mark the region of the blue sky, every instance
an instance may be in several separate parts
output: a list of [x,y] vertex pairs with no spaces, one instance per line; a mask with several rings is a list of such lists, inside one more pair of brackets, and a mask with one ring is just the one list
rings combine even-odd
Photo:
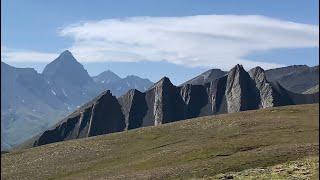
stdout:
[[[90,74],[95,75],[104,70],[109,69],[123,77],[130,74],[138,75],[156,81],[165,75],[170,77],[174,83],[178,84],[208,69],[217,67],[226,69],[234,62],[247,62],[242,60],[247,60],[265,63],[265,67],[272,67],[276,65],[305,64],[312,66],[318,64],[318,47],[309,40],[320,35],[310,36],[309,25],[318,25],[319,2],[314,0],[231,0],[227,1],[209,0],[138,0],[134,1],[130,0],[93,0],[89,1],[81,0],[58,0],[52,1],[30,0],[2,0],[1,23],[1,46],[15,53],[20,51],[27,52],[23,54],[33,57],[31,52],[41,53],[34,58],[41,57],[44,61],[36,61],[22,57],[20,61],[1,58],[2,60],[16,66],[24,66],[33,67],[40,71],[47,62],[57,54],[66,49],[74,50],[76,58],[83,63]],[[230,52],[224,52],[231,62],[224,61],[229,65],[224,66],[222,57],[221,62],[212,62],[208,60],[202,60],[209,56],[208,52],[204,52],[205,47],[197,46],[198,36],[185,39],[168,44],[173,49],[182,42],[195,42],[192,48],[178,49],[167,56],[162,56],[161,51],[151,54],[142,51],[155,51],[155,49],[146,48],[131,52],[137,46],[125,46],[124,49],[129,49],[131,53],[125,54],[112,46],[120,46],[114,42],[124,38],[115,35],[111,44],[109,39],[103,42],[104,49],[113,49],[106,52],[89,50],[86,54],[80,52],[89,46],[94,48],[97,43],[94,38],[106,39],[106,37],[89,34],[92,39],[81,37],[79,41],[79,36],[86,34],[88,30],[110,27],[116,29],[124,27],[135,32],[131,24],[140,24],[145,21],[152,22],[146,26],[158,27],[161,22],[167,23],[172,21],[185,22],[186,16],[194,18],[186,23],[192,23],[193,19],[199,20],[199,25],[205,25],[213,19],[222,19],[227,21],[234,19],[245,22],[250,21],[264,22],[263,27],[271,21],[272,29],[279,27],[276,21],[280,20],[284,23],[292,22],[297,23],[301,31],[297,32],[288,32],[299,36],[304,45],[289,46],[295,43],[289,35],[283,38],[289,42],[276,46],[260,44],[261,49],[247,48],[238,51],[229,47],[238,47],[231,43],[222,41],[223,50],[230,48]],[[196,47],[200,48],[201,53],[191,53],[182,58],[183,52]],[[149,17],[145,19],[130,19],[123,22],[122,18],[142,17]],[[169,51],[164,47],[167,42],[158,42],[165,45],[154,47]],[[216,45],[208,41],[208,48],[216,49]],[[144,37],[137,36],[138,42],[154,42],[149,40],[141,41]],[[114,26],[104,20],[113,19],[112,23],[121,25]],[[257,15],[260,17],[243,17],[243,15]],[[239,54],[229,57],[228,54],[234,52]],[[279,33],[274,36],[282,38],[283,33]],[[126,30],[120,29],[119,33],[127,33]],[[168,17],[182,17],[182,19],[173,19]],[[126,37],[135,38],[134,34]],[[197,29],[191,33],[199,33]],[[233,14],[235,17],[224,16]],[[272,43],[277,44],[276,38]],[[87,26],[85,22],[92,22]],[[178,53],[179,58],[173,56]],[[198,15],[210,15],[205,16],[197,17]],[[153,17],[162,17],[157,20]],[[266,32],[270,37],[272,33]],[[114,35],[115,31],[109,32]],[[231,27],[238,23],[236,21]],[[145,34],[151,37],[152,34]],[[97,53],[100,56],[94,57]],[[212,15],[222,15],[217,17]],[[141,61],[136,60],[141,57]],[[201,42],[205,42],[202,38]]]

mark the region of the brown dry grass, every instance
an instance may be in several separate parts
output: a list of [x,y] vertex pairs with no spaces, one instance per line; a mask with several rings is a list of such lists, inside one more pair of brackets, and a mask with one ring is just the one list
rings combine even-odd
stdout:
[[247,169],[253,169],[259,167],[268,167],[292,161],[311,156],[317,156],[319,147],[319,104],[312,104],[274,108],[213,116],[204,117],[153,127],[142,128],[124,132],[51,144],[34,148],[16,151],[1,155],[1,178],[6,179],[180,179],[213,177],[230,172],[241,172]]

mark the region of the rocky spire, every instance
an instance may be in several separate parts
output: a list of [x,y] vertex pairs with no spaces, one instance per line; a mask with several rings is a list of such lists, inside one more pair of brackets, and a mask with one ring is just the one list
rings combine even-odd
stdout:
[[271,107],[275,106],[275,102],[274,91],[271,85],[267,80],[266,77],[265,72],[261,67],[257,66],[249,71],[249,74],[255,83],[257,90],[258,88],[260,98],[260,102],[259,107],[264,108]]
[[244,69],[242,65],[237,64],[234,68],[232,68],[228,74],[227,79],[226,89],[225,93],[227,102],[227,106],[228,112],[237,112],[245,110],[254,109],[256,109],[258,105],[258,99],[256,89],[249,75]]

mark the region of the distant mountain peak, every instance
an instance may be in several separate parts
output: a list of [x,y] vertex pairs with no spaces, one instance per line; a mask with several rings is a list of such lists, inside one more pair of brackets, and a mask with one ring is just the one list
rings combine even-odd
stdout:
[[93,77],[94,81],[99,83],[106,84],[111,83],[122,79],[116,74],[110,70],[107,70],[101,73],[96,76]]
[[72,55],[72,53],[68,50],[66,50],[62,52],[61,55]]
[[66,50],[67,51],[62,52],[57,58],[48,64],[47,64],[42,73],[44,75],[48,78],[54,81],[59,81],[59,83],[63,83],[65,85],[69,83],[81,85],[88,83],[86,82],[91,82],[92,80],[88,73],[84,68],[82,64],[77,61],[70,51]]
[[111,76],[109,75],[115,76],[120,78],[117,74],[110,70],[105,70],[107,71],[104,71],[97,76]]
[[73,55],[69,50],[66,50],[64,51],[58,56],[59,57],[54,60],[57,61],[63,61],[61,62],[66,61],[71,61],[75,62],[79,63],[78,62]]

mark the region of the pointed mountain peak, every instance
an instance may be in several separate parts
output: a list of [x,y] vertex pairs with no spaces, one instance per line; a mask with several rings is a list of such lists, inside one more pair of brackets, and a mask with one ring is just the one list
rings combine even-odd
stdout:
[[107,70],[105,71],[94,77],[93,76],[94,81],[99,83],[106,84],[120,80],[121,78],[116,74],[110,70]]
[[248,74],[249,72],[249,74],[252,78],[258,75],[263,74],[264,77],[265,75],[265,73],[264,68],[263,70],[260,66],[256,66],[258,67],[253,68],[250,70],[249,70]]
[[173,85],[168,77],[165,76],[162,78],[151,87],[149,88],[151,89],[157,87],[169,86],[173,86]]
[[255,66],[257,67],[253,68],[254,70],[263,71],[265,70],[259,66]]
[[112,97],[112,94],[110,90],[106,90],[102,92],[101,95],[102,96],[108,95],[109,97],[111,95]]
[[159,80],[156,84],[172,84],[169,78],[165,76]]
[[121,78],[119,76],[110,70],[105,70],[107,71],[104,71],[97,76],[111,76],[109,75],[114,76]]
[[92,81],[92,80],[88,73],[84,68],[82,64],[77,61],[71,53],[71,52],[67,50],[63,52],[62,52],[56,59],[48,64],[47,64],[42,73],[44,75],[48,78],[53,80],[55,79],[62,82],[81,85]]
[[233,78],[247,74],[247,73],[244,69],[242,65],[238,64],[230,70],[228,74],[228,78],[232,78],[233,80]]
[[240,71],[244,71],[244,69],[242,65],[238,64],[229,71],[235,70]]
[[59,55],[57,59],[54,60],[57,61],[63,61],[61,62],[66,61],[72,61],[77,62],[77,61],[74,57],[72,53],[68,50],[63,51],[60,55]]
[[126,94],[122,95],[121,97],[127,96],[131,96],[132,97],[138,94],[141,95],[139,94],[143,94],[143,93],[136,89],[132,89],[128,90]]
[[66,50],[62,52],[61,55],[72,55],[72,53],[68,50]]

